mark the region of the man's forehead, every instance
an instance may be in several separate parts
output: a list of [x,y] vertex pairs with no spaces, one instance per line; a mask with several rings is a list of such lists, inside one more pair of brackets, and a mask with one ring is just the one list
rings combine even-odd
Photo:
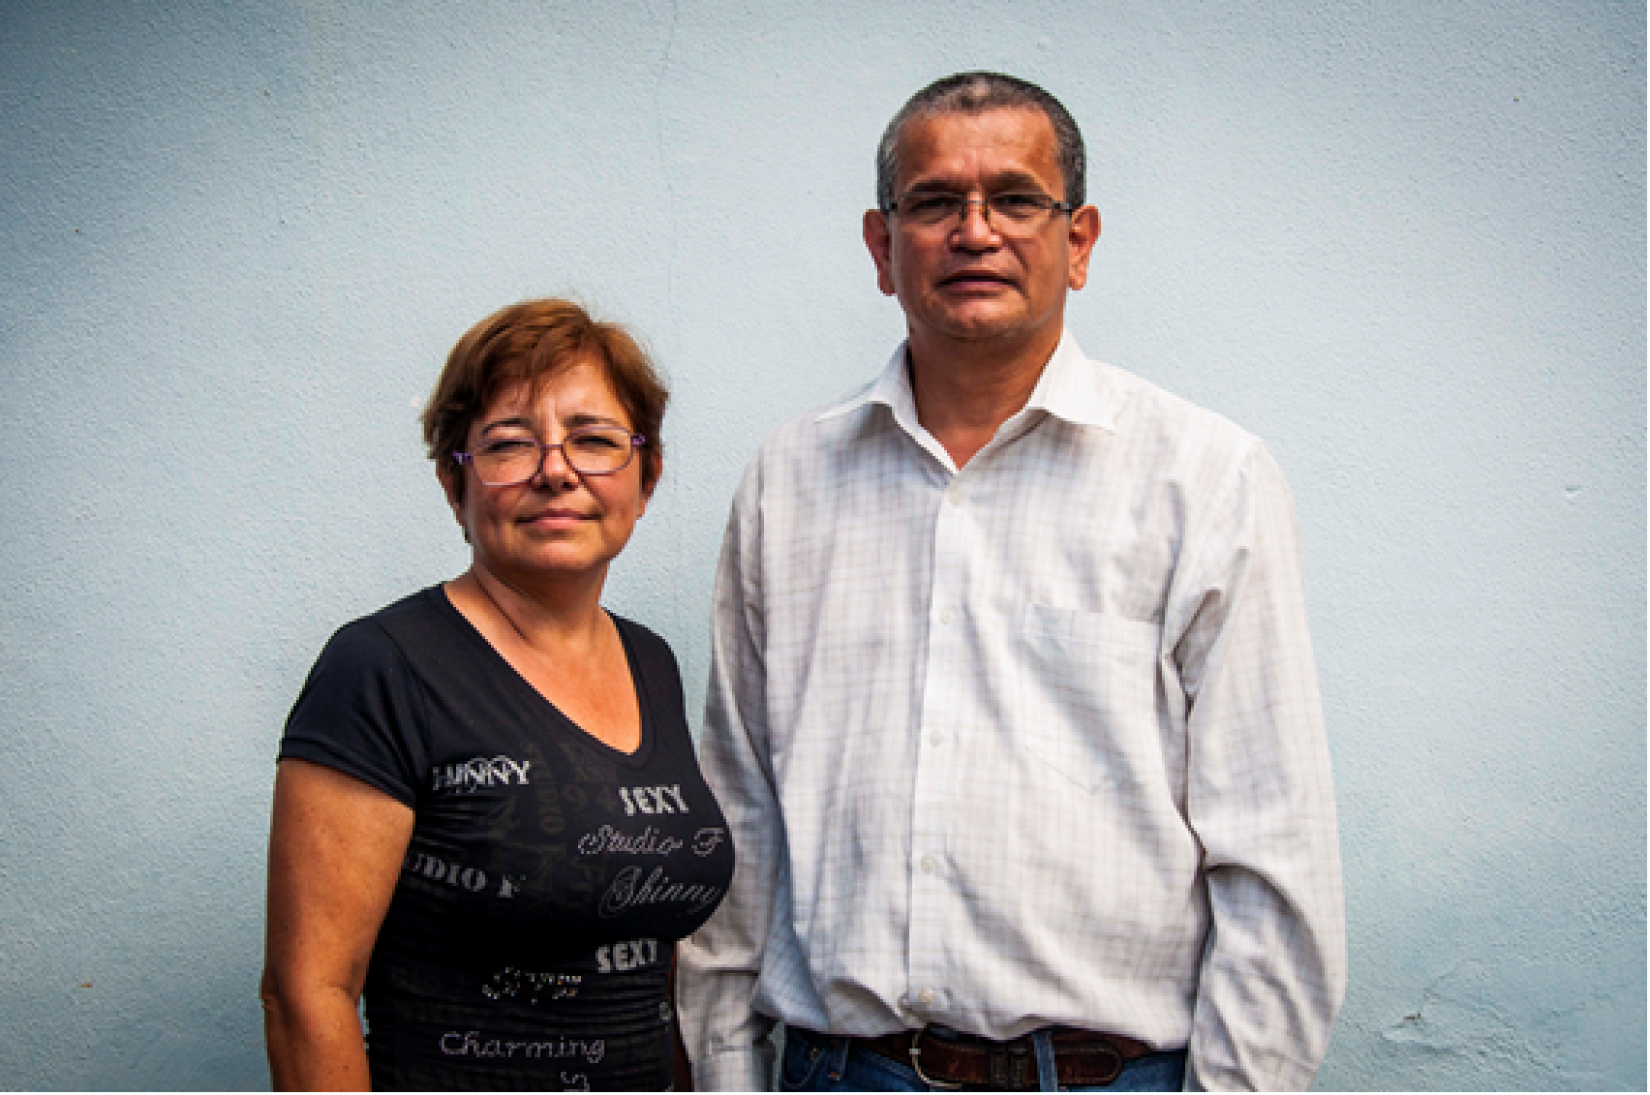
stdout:
[[901,130],[898,145],[898,189],[907,189],[914,185],[944,182],[949,174],[982,171],[1012,181],[1037,181],[1056,184],[1060,178],[1056,138],[1053,125],[1042,111],[1021,107],[1005,107],[976,112],[948,112],[914,117]]

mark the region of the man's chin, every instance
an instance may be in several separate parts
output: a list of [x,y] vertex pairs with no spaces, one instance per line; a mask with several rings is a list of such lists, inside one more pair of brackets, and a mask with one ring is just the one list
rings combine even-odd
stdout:
[[953,341],[975,343],[1013,342],[1028,334],[1028,326],[1023,315],[1004,309],[972,309],[966,312],[945,317],[944,323],[934,325],[936,332]]

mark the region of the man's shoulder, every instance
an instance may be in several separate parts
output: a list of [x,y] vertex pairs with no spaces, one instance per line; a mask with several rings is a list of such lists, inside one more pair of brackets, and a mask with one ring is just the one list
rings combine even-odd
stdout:
[[755,460],[756,464],[767,465],[815,457],[821,450],[839,445],[847,438],[864,429],[868,420],[879,417],[877,411],[886,411],[886,406],[870,397],[879,380],[874,378],[841,397],[789,418],[769,433],[759,447]]
[[1092,361],[1090,365],[1101,372],[1106,383],[1114,386],[1118,408],[1116,425],[1119,434],[1158,449],[1205,457],[1223,455],[1234,460],[1241,459],[1263,446],[1260,438],[1220,413],[1200,405],[1124,368]]

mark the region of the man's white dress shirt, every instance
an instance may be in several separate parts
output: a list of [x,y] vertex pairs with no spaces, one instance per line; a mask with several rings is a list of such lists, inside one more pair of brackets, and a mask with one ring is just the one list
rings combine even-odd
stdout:
[[1067,332],[1027,404],[962,470],[918,422],[902,345],[878,380],[842,405],[781,427],[750,465],[733,506],[714,595],[713,660],[701,762],[734,831],[735,883],[717,915],[680,950],[680,1016],[700,1088],[762,1089],[770,1082],[772,1018],[825,1033],[871,1037],[932,1022],[1000,1040],[1051,1024],[1124,1034],[1163,1049],[1189,1046],[1190,1086],[1305,1088],[1322,1059],[1345,987],[1344,921],[1331,774],[1305,612],[1298,534],[1286,482],[1263,444],[1238,428],[1119,369],[1088,360]]

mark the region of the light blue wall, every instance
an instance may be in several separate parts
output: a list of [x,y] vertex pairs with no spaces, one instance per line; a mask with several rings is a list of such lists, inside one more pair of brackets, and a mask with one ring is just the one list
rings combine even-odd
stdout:
[[250,1088],[265,1084],[256,996],[272,757],[287,706],[334,626],[463,568],[467,556],[417,444],[416,413],[452,340],[486,311],[523,296],[570,292],[641,332],[675,378],[667,476],[610,588],[610,603],[660,629],[681,653],[694,706],[704,693],[708,585],[736,474],[765,430],[871,376],[903,330],[858,241],[876,135],[905,96],[933,77],[964,67],[998,67],[1045,83],[1085,127],[1106,231],[1069,321],[1088,350],[1230,416],[1269,440],[1297,492],[1343,823],[1353,984],[1320,1087],[1643,1088],[1645,1081],[1645,6],[1610,2],[1016,2],[392,3],[10,2],[0,5],[0,444],[9,469],[0,606],[0,1086]]

